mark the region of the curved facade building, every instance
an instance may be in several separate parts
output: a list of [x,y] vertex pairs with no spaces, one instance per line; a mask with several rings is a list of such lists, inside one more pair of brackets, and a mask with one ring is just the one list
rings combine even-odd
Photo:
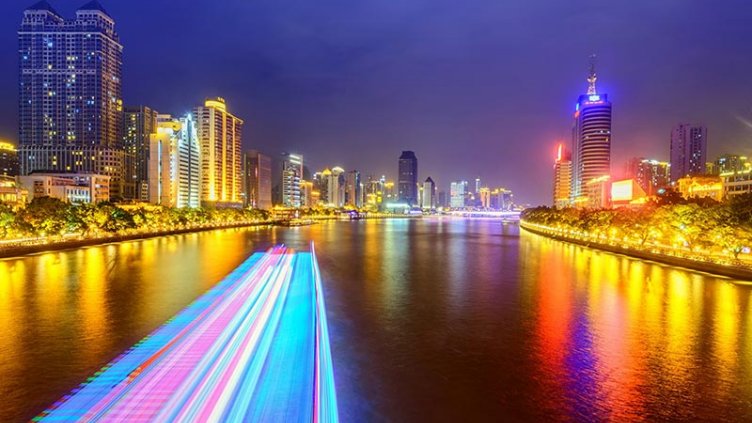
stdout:
[[578,99],[574,116],[573,137],[573,151],[572,200],[576,204],[586,201],[585,185],[590,181],[610,174],[611,138],[612,106],[606,94],[598,94],[595,89],[596,74],[592,71],[588,80],[590,84],[587,94],[581,95]]

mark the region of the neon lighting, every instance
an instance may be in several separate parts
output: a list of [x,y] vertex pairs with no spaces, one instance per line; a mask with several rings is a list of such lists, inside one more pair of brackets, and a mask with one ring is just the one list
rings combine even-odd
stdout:
[[560,162],[562,158],[562,154],[563,144],[559,144],[558,147],[557,151],[557,155],[556,162]]
[[39,421],[105,420],[110,421],[293,421],[338,422],[337,402],[321,278],[313,246],[310,252],[296,252],[281,246],[253,255],[217,285],[158,329],[118,357],[35,419]]
[[588,97],[589,101],[593,102],[597,102],[601,99],[599,95],[591,95]]

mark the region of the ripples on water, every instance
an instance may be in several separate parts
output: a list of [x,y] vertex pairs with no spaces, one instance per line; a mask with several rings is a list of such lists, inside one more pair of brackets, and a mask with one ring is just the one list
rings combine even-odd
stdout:
[[490,220],[428,219],[325,223],[308,227],[214,231],[45,254],[0,262],[0,422],[29,419],[207,290],[252,252],[281,241],[301,249],[314,239],[325,279],[341,417],[346,421],[497,421],[503,418],[521,420],[618,420],[663,419],[752,420],[752,289],[725,279],[647,263],[545,239]]

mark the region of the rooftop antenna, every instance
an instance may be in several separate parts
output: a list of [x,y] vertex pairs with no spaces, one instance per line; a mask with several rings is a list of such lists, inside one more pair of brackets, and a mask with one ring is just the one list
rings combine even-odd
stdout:
[[596,55],[592,53],[589,57],[590,71],[587,80],[589,85],[588,86],[587,95],[597,95],[596,88],[596,82],[597,78],[595,69],[596,61]]

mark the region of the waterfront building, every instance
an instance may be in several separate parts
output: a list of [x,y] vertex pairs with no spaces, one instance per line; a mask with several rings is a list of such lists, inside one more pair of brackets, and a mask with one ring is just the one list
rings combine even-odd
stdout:
[[611,151],[612,105],[608,100],[607,94],[599,94],[596,89],[596,74],[594,64],[591,65],[590,73],[587,79],[588,87],[586,94],[579,96],[575,108],[573,131],[572,168],[572,183],[571,196],[575,205],[592,203],[593,200],[584,199],[586,184],[595,179],[610,175],[611,167]]
[[554,165],[554,180],[553,201],[554,207],[561,208],[569,206],[571,199],[572,177],[572,158],[571,153],[562,142],[557,149],[557,156]]
[[282,205],[286,207],[301,207],[301,188],[300,184],[303,179],[303,155],[283,153],[282,158],[282,168],[281,195]]
[[148,187],[149,203],[172,207],[198,207],[200,203],[200,173],[199,148],[195,123],[190,114],[181,119],[176,119],[166,114],[157,116],[157,125],[155,133],[149,136]]
[[345,170],[336,166],[330,170],[328,168],[321,172],[322,189],[321,190],[321,198],[325,206],[332,207],[342,207],[345,203]]
[[615,181],[611,183],[610,191],[611,205],[614,208],[637,206],[644,204],[647,200],[647,194],[635,179],[625,179],[627,180]]
[[403,151],[399,159],[398,174],[398,201],[412,206],[418,204],[418,161],[414,151]]
[[442,191],[444,190],[438,192],[437,200],[439,202],[437,203],[438,207],[447,207],[447,195],[446,191]]
[[301,207],[310,208],[318,206],[320,199],[320,191],[316,190],[314,182],[310,181],[304,180],[300,181],[301,195]]
[[363,206],[362,199],[362,186],[360,178],[360,174],[356,169],[347,173],[345,184],[345,201],[343,203],[351,207],[359,208]]
[[684,123],[676,126],[672,129],[670,146],[671,182],[675,183],[681,178],[688,176],[695,176],[705,174],[706,170],[705,166],[707,153],[707,128],[701,125],[696,125]]
[[475,188],[474,192],[476,195],[479,194],[482,187],[481,184],[481,180],[479,177],[475,179]]
[[713,175],[701,175],[699,176],[688,176],[680,178],[676,181],[676,185],[682,197],[686,199],[695,198],[709,198],[718,201],[723,200],[724,190],[724,185],[721,177]]
[[428,177],[424,182],[422,186],[422,208],[426,210],[431,210],[436,208],[436,204],[437,200],[436,195],[436,185],[431,177]]
[[450,184],[450,207],[455,209],[464,208],[466,204],[465,199],[468,185],[467,181],[455,181]]
[[25,176],[35,171],[90,173],[110,176],[113,197],[120,197],[122,193],[123,150],[121,145],[122,139],[122,48],[112,18],[97,1],[90,1],[76,11],[76,19],[65,19],[45,1],[40,1],[25,11],[18,33],[19,49],[19,145],[20,173]]
[[17,176],[19,173],[19,167],[18,152],[16,146],[8,142],[0,142],[0,176]]
[[667,188],[670,184],[670,163],[656,160],[639,157],[630,159],[625,167],[624,178],[629,179],[634,179],[643,191],[649,196],[653,196],[657,194],[659,190]]
[[146,106],[135,106],[133,107],[125,107],[123,113],[123,142],[124,156],[123,179],[123,198],[128,200],[149,201],[148,183],[149,179],[148,171],[150,154],[149,150],[150,144],[150,135],[156,133],[158,111]]
[[511,190],[504,188],[497,188],[492,191],[490,197],[490,208],[502,211],[509,211],[513,209],[514,205],[513,198],[513,194]]
[[264,210],[268,210],[272,208],[272,167],[271,158],[255,150],[250,150],[243,155],[243,166],[244,202],[245,206]]
[[739,171],[722,173],[720,176],[722,183],[722,188],[723,192],[722,197],[727,200],[739,195],[752,193],[752,169],[745,169]]
[[21,188],[21,187],[16,177],[12,176],[0,175],[0,202],[16,207],[22,207],[28,202],[28,190]]
[[480,207],[484,209],[491,209],[491,190],[487,187],[481,187],[478,192],[478,196],[480,203]]
[[194,114],[197,124],[197,130],[200,147],[201,173],[201,203],[220,206],[241,207],[243,203],[242,195],[241,156],[241,141],[243,120],[228,112],[225,100],[220,97],[205,100],[204,105],[196,108]]
[[62,173],[32,172],[31,174],[19,176],[18,180],[22,188],[28,191],[28,202],[37,197],[48,196],[72,203],[90,203],[94,204],[104,201],[110,201],[110,177],[106,175],[79,173]]
[[592,179],[585,184],[584,189],[584,202],[577,205],[578,206],[592,209],[611,208],[611,183],[609,174],[600,177]]

